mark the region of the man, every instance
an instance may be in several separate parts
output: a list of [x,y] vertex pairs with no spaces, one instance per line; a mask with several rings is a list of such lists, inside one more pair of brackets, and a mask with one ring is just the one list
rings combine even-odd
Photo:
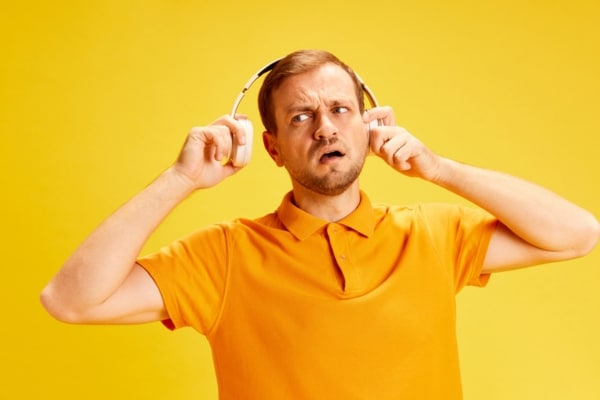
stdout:
[[[454,295],[465,285],[485,285],[490,273],[582,256],[593,249],[600,234],[599,224],[589,212],[538,186],[503,174],[468,166],[436,155],[409,133],[396,125],[392,109],[380,106],[365,112],[360,84],[352,70],[330,53],[310,50],[292,53],[280,61],[265,79],[258,98],[264,127],[263,144],[276,164],[287,169],[293,186],[276,212],[254,220],[241,219],[201,229],[154,254],[138,259],[143,244],[168,213],[193,191],[214,186],[240,169],[222,160],[234,143],[245,144],[244,124],[227,115],[207,126],[192,129],[175,164],[106,220],[79,247],[41,294],[44,305],[55,318],[71,323],[135,323],[162,321],[171,328],[191,326],[206,336],[212,348],[221,399],[399,399],[461,399],[461,390],[455,332]],[[373,206],[359,186],[358,176],[370,151],[400,173],[429,181],[474,202],[478,209],[451,205]]]

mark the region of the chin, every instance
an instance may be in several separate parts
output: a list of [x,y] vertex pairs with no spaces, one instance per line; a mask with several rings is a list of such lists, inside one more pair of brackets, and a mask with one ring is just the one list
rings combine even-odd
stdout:
[[325,179],[319,180],[319,182],[311,187],[310,189],[318,193],[323,195],[334,196],[340,195],[351,189],[357,182],[358,175],[352,175],[351,179],[347,175],[344,180],[339,180],[336,182],[331,179]]

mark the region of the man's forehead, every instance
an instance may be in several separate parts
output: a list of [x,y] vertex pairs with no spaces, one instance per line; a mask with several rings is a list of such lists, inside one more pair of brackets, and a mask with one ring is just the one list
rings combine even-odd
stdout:
[[286,78],[277,89],[273,92],[274,100],[281,101],[285,99],[292,102],[305,102],[309,103],[319,98],[325,98],[330,102],[340,102],[346,97],[355,95],[354,82],[346,71],[342,68],[334,64],[327,64],[309,71]]

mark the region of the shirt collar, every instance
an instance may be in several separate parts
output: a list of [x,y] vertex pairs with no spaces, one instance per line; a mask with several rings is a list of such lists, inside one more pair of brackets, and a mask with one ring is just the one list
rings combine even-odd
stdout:
[[[308,213],[296,206],[292,201],[292,192],[288,192],[284,197],[277,211],[278,217],[287,230],[300,240],[304,240],[317,231],[329,224],[329,222]],[[360,202],[358,206],[354,211],[344,218],[336,223],[347,227],[367,237],[373,233],[375,224],[373,211],[371,203],[365,192],[360,191]]]

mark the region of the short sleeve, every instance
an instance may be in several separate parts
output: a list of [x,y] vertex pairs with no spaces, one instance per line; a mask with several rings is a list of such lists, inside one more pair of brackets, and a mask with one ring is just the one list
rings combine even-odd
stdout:
[[489,244],[497,222],[493,216],[483,210],[477,208],[455,205],[440,205],[427,206],[424,212],[430,234],[433,240],[443,264],[448,267],[451,273],[456,293],[467,285],[484,287],[488,282],[490,274],[482,274],[483,265]]
[[137,261],[151,276],[160,290],[170,320],[162,321],[167,328],[172,329],[189,326],[204,334],[209,331],[218,315],[222,302],[227,272],[228,258],[227,238],[223,226],[215,225],[197,231],[181,239],[174,242],[154,253],[141,257]]

